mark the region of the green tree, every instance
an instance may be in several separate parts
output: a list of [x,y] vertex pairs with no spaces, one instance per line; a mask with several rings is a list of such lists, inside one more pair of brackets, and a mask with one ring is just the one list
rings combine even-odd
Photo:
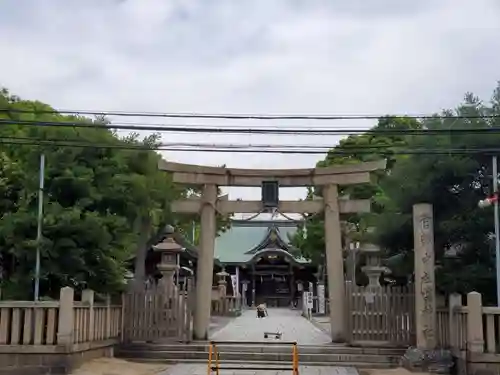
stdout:
[[[12,120],[14,125],[3,125],[0,129],[0,159],[2,163],[0,170],[0,204],[2,219],[0,227],[0,253],[2,265],[2,288],[6,298],[28,298],[31,292],[34,274],[39,156],[43,152],[46,158],[41,278],[41,293],[54,297],[61,286],[70,285],[79,289],[88,287],[100,292],[111,292],[122,289],[126,269],[134,256],[141,256],[164,226],[174,220],[170,211],[170,202],[185,194],[185,189],[173,185],[169,175],[158,170],[157,165],[160,155],[153,151],[160,137],[155,135],[141,139],[135,134],[122,138],[103,126],[108,123],[105,118],[92,119],[51,113],[52,108],[40,102],[25,101],[2,90],[0,94],[0,119]],[[27,125],[24,121],[61,122],[79,122],[93,127],[41,126]]]
[[[388,116],[381,118],[371,132],[359,135],[352,135],[340,141],[339,145],[330,150],[325,159],[317,163],[317,167],[326,167],[379,160],[383,159],[387,160],[386,170],[377,172],[374,181],[369,184],[339,187],[339,195],[348,195],[352,199],[372,199],[372,212],[381,213],[388,202],[386,194],[380,183],[389,173],[401,156],[393,154],[399,149],[408,147],[409,136],[394,134],[390,135],[387,131],[403,131],[409,129],[419,129],[421,125],[413,119],[407,118],[396,118]],[[324,221],[321,214],[306,218],[305,226],[299,229],[292,241],[304,257],[312,260],[316,264],[324,264]],[[359,231],[363,231],[376,223],[374,215],[368,214],[352,214],[344,219]],[[315,188],[309,190],[307,199],[312,199],[313,195],[321,196],[321,189]]]
[[[491,152],[458,154],[452,150],[495,149],[500,143],[500,133],[453,132],[453,129],[476,129],[500,126],[500,84],[495,90],[490,101],[486,104],[470,93],[466,94],[463,102],[456,109],[443,112],[443,116],[418,121],[388,117],[379,121],[378,127],[424,130],[423,135],[402,134],[395,137],[378,137],[377,133],[349,137],[332,150],[326,159],[317,165],[322,166],[370,160],[383,156],[388,159],[388,169],[379,175],[375,184],[343,189],[342,193],[358,198],[374,197],[371,215],[354,215],[347,219],[359,228],[376,225],[375,239],[386,252],[394,275],[406,280],[413,274],[413,245],[412,206],[417,203],[430,203],[434,206],[435,224],[435,245],[437,268],[437,288],[445,293],[481,290],[486,302],[493,302],[495,295],[495,279],[494,248],[492,239],[493,219],[491,209],[478,209],[477,202],[492,193]],[[324,249],[323,224],[320,218],[314,218],[307,225],[307,240],[302,239],[300,231],[295,240],[304,254],[318,261]],[[390,153],[401,149],[419,150],[424,154],[394,155]],[[382,146],[372,147],[374,137],[381,141]],[[432,150],[450,150],[449,153],[432,153]],[[346,143],[353,145],[352,153],[346,150]],[[424,132],[439,129],[440,134]]]
[[[453,291],[465,293],[475,289],[482,292],[486,301],[493,301],[495,293],[494,284],[494,253],[491,237],[493,222],[491,210],[477,208],[478,201],[491,193],[491,154],[486,153],[478,154],[459,155],[451,153],[449,154],[412,155],[397,162],[390,176],[382,182],[383,189],[390,198],[390,202],[378,221],[377,232],[378,241],[394,258],[393,269],[410,275],[413,270],[413,253],[412,206],[416,203],[430,203],[434,206],[436,262],[439,266],[437,272],[437,287],[445,294]],[[435,118],[422,121],[423,129],[439,129],[450,130],[449,134],[412,137],[411,147],[425,150],[440,149],[456,149],[460,150],[498,148],[500,137],[499,133],[452,133],[451,128],[474,129],[500,126],[499,118],[481,117],[487,115],[500,115],[500,85],[494,92],[490,103],[485,104],[472,94],[467,94],[463,103],[453,111],[446,111],[445,114],[463,116],[450,119]]]

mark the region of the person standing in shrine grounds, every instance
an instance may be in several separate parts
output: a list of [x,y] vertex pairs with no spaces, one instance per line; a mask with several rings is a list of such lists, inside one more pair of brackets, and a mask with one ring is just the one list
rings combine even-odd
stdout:
[[262,303],[257,306],[257,318],[263,318],[267,316],[268,316],[267,307],[266,309],[266,304]]

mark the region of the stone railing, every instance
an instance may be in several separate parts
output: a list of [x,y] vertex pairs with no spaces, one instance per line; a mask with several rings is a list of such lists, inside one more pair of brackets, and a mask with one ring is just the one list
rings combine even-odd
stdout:
[[61,289],[59,301],[0,301],[0,372],[16,374],[35,373],[45,374],[55,370],[61,373],[69,372],[72,368],[88,358],[111,355],[114,344],[119,342],[122,324],[122,309],[120,305],[112,305],[107,297],[105,303],[94,303],[94,293],[88,290],[83,292],[81,301],[74,301],[74,292],[72,288],[66,287]]
[[483,331],[485,333],[484,342],[485,340],[484,352],[489,353],[500,354],[500,307],[483,307],[482,311],[483,313],[483,320],[484,324]]
[[448,308],[438,308],[437,311],[436,321],[437,333],[437,345],[441,348],[452,348],[459,351],[466,350],[467,346],[467,307],[456,306],[450,318],[450,312]]
[[450,349],[457,359],[458,373],[474,374],[477,370],[487,370],[493,374],[500,373],[500,307],[486,307],[482,305],[481,294],[476,292],[467,293],[466,305],[462,305],[462,295],[451,295],[446,309],[437,309],[437,342],[439,347]]
[[112,305],[109,295],[104,303],[94,303],[94,293],[90,289],[83,292],[81,303],[74,301],[73,308],[74,313],[73,320],[73,343],[82,343],[94,341],[99,341],[111,339],[119,339],[122,328],[122,308],[121,304],[117,305]]
[[[121,330],[121,305],[112,305],[109,301],[105,303],[94,303],[94,295],[92,291],[84,291],[82,301],[73,301],[70,297],[63,301],[0,301],[0,345],[28,345],[35,346],[71,344],[105,340],[115,338],[119,338]],[[71,288],[63,288],[61,294],[73,295]]]
[[43,301],[39,302],[23,301],[2,301],[0,304],[0,345],[53,345],[57,343],[58,323],[59,301]]

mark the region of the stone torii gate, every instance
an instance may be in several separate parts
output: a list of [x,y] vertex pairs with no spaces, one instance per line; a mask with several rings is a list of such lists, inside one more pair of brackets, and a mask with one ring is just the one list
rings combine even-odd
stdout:
[[236,213],[258,213],[265,212],[265,207],[262,201],[229,201],[226,197],[217,197],[218,187],[228,186],[261,187],[268,181],[280,187],[294,187],[317,186],[323,187],[323,198],[303,201],[279,201],[276,208],[282,213],[317,213],[324,210],[325,236],[332,342],[344,342],[346,338],[344,272],[341,236],[340,213],[370,212],[370,200],[350,200],[339,197],[338,185],[348,185],[370,183],[370,173],[385,168],[385,161],[371,162],[323,168],[299,169],[242,169],[202,166],[168,162],[161,160],[158,165],[159,169],[173,174],[173,183],[203,186],[201,198],[188,199],[174,202],[172,210],[179,213],[199,213],[201,217],[199,256],[197,264],[196,303],[194,314],[194,335],[196,339],[207,340],[209,326],[214,250],[216,234],[216,212],[225,215]]

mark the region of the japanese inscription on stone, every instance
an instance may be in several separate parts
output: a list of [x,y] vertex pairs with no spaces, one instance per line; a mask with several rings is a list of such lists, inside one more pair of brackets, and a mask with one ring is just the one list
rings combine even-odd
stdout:
[[419,288],[417,291],[421,303],[418,304],[419,308],[417,312],[419,316],[419,329],[426,346],[435,346],[435,303],[434,299],[435,291],[434,279],[433,228],[432,217],[425,214],[418,218],[417,236],[416,251],[419,247],[419,251],[416,254],[416,261],[419,265],[416,269],[417,285]]

